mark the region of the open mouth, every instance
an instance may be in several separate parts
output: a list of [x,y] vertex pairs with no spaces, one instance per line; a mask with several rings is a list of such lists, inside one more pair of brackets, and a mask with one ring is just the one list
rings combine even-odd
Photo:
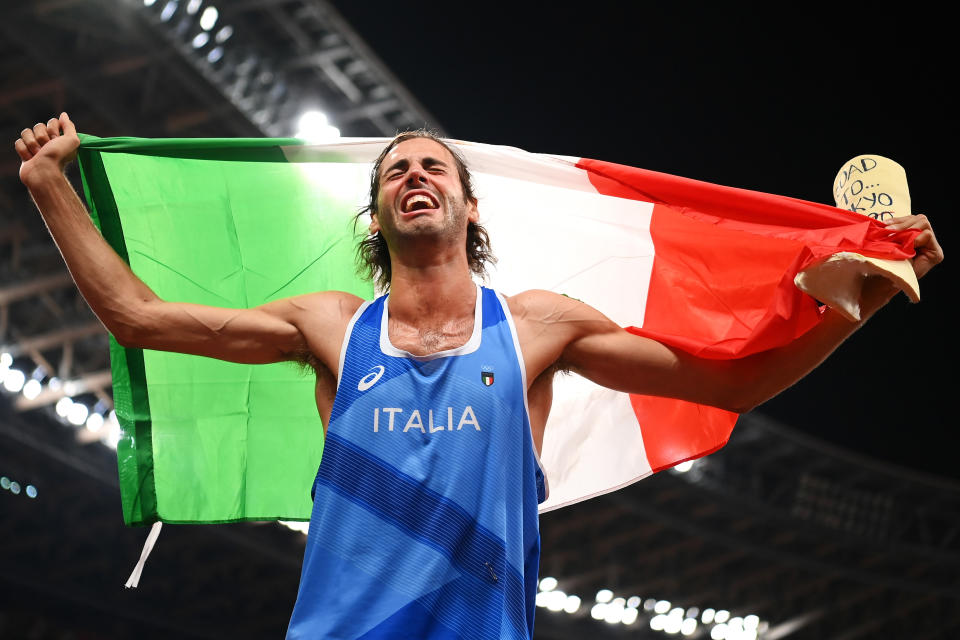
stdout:
[[435,209],[439,207],[439,203],[433,195],[425,191],[417,191],[406,195],[401,204],[401,211],[404,213],[413,213],[417,211],[429,209]]

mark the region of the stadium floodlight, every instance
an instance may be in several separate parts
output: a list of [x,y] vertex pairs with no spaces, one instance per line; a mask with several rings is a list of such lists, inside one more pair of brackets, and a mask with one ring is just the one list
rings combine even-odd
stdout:
[[625,609],[608,605],[605,610],[604,621],[610,624],[618,624],[622,622]]
[[194,49],[199,49],[206,45],[209,42],[210,38],[209,34],[205,31],[201,31],[192,39],[191,44]]
[[168,0],[161,12],[160,17],[161,21],[168,22],[173,16],[178,8],[178,4],[177,0]]
[[336,139],[340,137],[340,133],[339,129],[330,125],[325,114],[316,110],[308,110],[301,115],[298,121],[298,130],[295,137],[311,142],[321,142]]
[[42,385],[39,380],[32,378],[25,383],[22,389],[23,396],[29,399],[36,398],[42,390]]
[[84,425],[89,415],[89,409],[86,404],[79,402],[74,402],[66,416],[69,423],[78,426]]
[[73,400],[68,396],[64,396],[57,402],[55,406],[57,415],[66,419],[73,405]]
[[6,370],[3,376],[3,386],[9,391],[13,393],[20,392],[23,388],[26,380],[26,376],[23,371],[13,368]]
[[551,576],[547,576],[540,580],[539,587],[541,591],[552,591],[557,588],[558,583],[557,579]]
[[679,633],[682,627],[683,619],[682,617],[672,615],[668,615],[664,621],[664,626],[663,630],[667,633],[673,635]]
[[556,612],[562,611],[566,605],[567,595],[562,591],[556,590],[548,593],[546,598],[547,600],[546,608],[551,611]]
[[94,433],[98,432],[102,427],[104,423],[104,418],[102,414],[93,411],[88,417],[85,424],[87,430]]
[[597,592],[595,598],[596,602],[603,603],[607,603],[611,601],[613,597],[613,592],[608,589],[602,589]]
[[214,6],[208,6],[201,15],[199,22],[201,28],[205,31],[209,31],[213,29],[219,16],[218,11]]

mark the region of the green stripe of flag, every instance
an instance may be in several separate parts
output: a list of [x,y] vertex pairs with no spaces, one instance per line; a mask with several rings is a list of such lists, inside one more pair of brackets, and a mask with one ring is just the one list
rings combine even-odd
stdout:
[[[99,139],[83,135],[79,160],[91,213],[107,240],[161,299],[245,309],[281,298],[323,290],[346,290],[364,298],[372,298],[372,286],[355,275],[354,252],[357,240],[352,218],[364,198],[370,166],[364,162],[288,162],[281,146],[300,144],[293,140],[193,140]],[[309,519],[309,492],[322,450],[322,429],[315,405],[313,377],[292,364],[240,365],[194,356],[125,348],[112,342],[115,405],[124,434],[117,448],[124,516],[128,525],[155,522],[219,522],[272,519]]]
[[[134,491],[122,491],[122,507],[127,521],[133,523],[147,522],[155,516],[157,507],[154,480],[150,431],[151,427],[149,403],[146,387],[142,350],[123,348],[111,335],[110,340],[111,365],[114,390],[113,399],[118,416],[124,416],[125,430],[117,445],[121,487],[136,487]],[[91,216],[105,238],[123,259],[129,263],[128,255],[120,219],[99,153],[85,148],[79,151],[79,162],[85,195],[90,205]]]

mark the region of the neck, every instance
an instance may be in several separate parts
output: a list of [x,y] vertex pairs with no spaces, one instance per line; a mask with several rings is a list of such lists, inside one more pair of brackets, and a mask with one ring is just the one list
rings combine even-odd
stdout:
[[391,261],[392,275],[390,291],[390,316],[395,320],[411,325],[419,325],[425,322],[447,321],[473,315],[474,311],[476,288],[471,278],[465,255],[461,251],[460,258],[455,260],[415,264],[399,261]]

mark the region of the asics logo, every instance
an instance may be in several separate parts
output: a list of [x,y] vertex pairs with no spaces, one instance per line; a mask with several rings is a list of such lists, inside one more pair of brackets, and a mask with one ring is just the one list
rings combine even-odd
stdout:
[[381,378],[385,371],[384,365],[377,365],[371,369],[371,373],[368,374],[361,379],[358,384],[357,387],[360,392],[365,391],[371,387]]

